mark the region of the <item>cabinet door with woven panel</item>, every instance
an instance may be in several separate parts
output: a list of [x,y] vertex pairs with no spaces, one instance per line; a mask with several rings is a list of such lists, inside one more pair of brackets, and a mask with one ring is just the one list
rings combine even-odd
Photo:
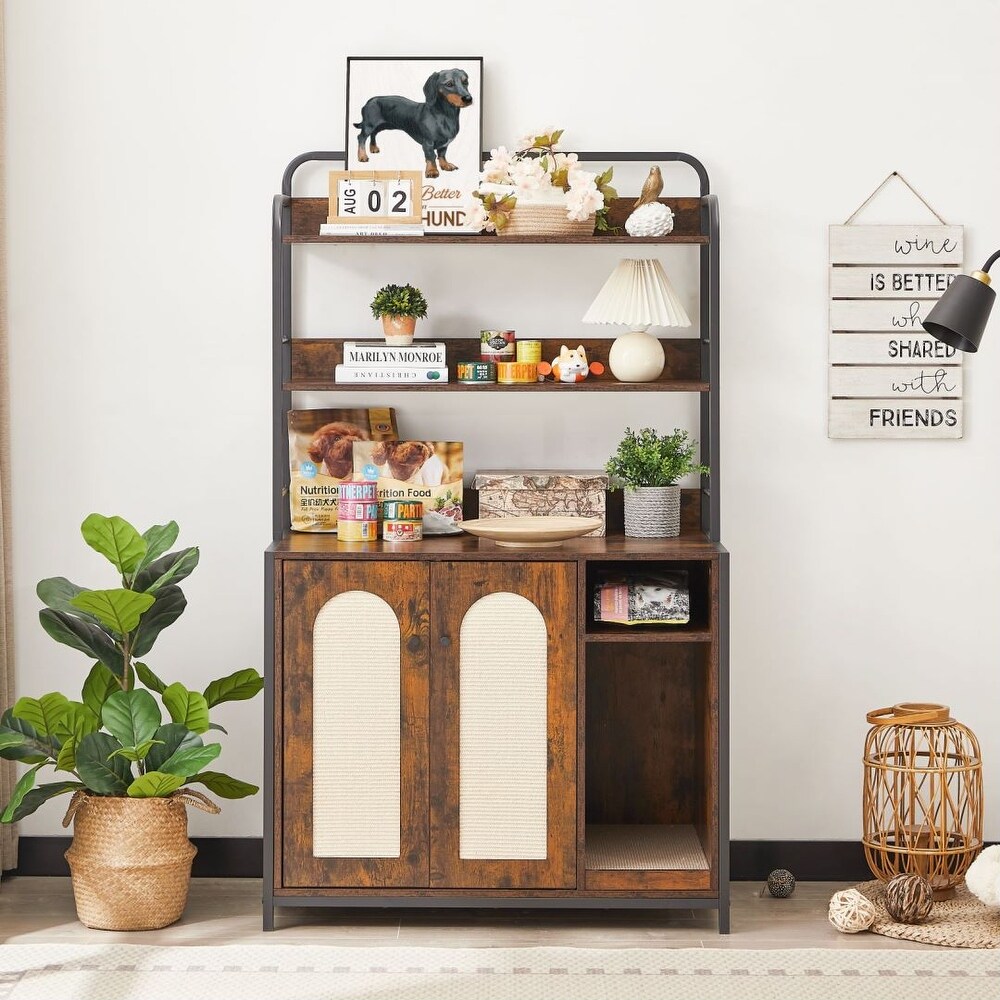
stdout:
[[285,562],[282,587],[283,621],[283,779],[281,802],[281,884],[286,887],[427,887],[429,878],[428,827],[428,568],[418,563],[317,561]]
[[576,885],[576,565],[567,563],[442,563],[431,566],[431,638],[434,664],[431,681],[431,885],[436,887],[508,889],[571,888]]

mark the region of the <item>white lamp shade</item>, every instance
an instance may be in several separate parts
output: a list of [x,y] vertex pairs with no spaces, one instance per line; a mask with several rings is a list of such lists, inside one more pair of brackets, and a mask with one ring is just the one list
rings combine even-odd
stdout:
[[690,320],[659,261],[654,259],[622,259],[598,294],[583,318],[583,323],[602,324],[618,324],[639,327],[656,326],[689,327]]

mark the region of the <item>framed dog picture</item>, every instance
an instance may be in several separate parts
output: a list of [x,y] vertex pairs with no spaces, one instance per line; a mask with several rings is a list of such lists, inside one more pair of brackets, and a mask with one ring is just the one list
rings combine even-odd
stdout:
[[346,145],[348,170],[419,171],[423,177],[422,206],[424,229],[428,232],[469,232],[466,221],[471,192],[477,188],[481,166],[483,57],[349,57],[347,61],[347,116]]

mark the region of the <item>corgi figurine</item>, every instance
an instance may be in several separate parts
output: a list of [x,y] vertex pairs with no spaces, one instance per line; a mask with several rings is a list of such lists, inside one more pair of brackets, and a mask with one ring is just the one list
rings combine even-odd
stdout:
[[571,350],[566,345],[562,345],[559,356],[552,361],[551,365],[544,363],[539,364],[539,374],[546,375],[551,373],[556,381],[566,383],[579,383],[584,381],[590,374],[599,375],[604,372],[604,366],[599,362],[588,363],[585,347],[580,344],[577,349]]

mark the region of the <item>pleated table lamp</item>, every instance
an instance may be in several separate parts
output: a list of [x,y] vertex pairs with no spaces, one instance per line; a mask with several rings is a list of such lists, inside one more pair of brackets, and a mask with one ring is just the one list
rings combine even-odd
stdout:
[[659,261],[655,259],[622,259],[595,298],[583,319],[583,323],[628,325],[633,330],[615,339],[609,354],[609,368],[618,381],[636,383],[654,381],[661,375],[665,362],[664,351],[658,339],[646,332],[650,326],[689,327],[690,320]]

